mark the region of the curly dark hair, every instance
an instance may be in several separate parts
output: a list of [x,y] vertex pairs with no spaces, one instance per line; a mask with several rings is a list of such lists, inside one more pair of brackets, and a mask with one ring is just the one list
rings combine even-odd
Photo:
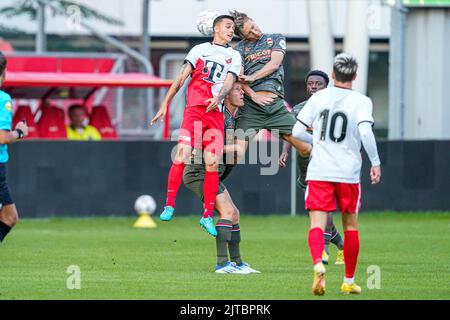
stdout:
[[235,33],[239,38],[243,39],[245,38],[242,32],[244,24],[249,20],[251,20],[251,18],[245,13],[239,12],[235,10],[231,11],[229,11],[230,15],[234,18],[235,26]]

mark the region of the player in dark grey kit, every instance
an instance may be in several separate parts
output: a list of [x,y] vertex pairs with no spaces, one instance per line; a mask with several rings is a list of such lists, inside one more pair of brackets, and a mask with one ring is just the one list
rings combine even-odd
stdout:
[[280,34],[264,34],[255,22],[244,13],[234,11],[229,13],[235,20],[235,34],[242,39],[235,48],[242,55],[243,71],[239,80],[247,84],[243,88],[245,92],[245,106],[238,111],[236,118],[237,129],[241,129],[246,133],[245,137],[247,141],[238,136],[238,143],[242,150],[246,150],[250,139],[254,137],[255,133],[262,129],[272,130],[278,130],[280,136],[295,147],[302,156],[309,155],[311,148],[309,144],[292,137],[292,129],[296,122],[295,118],[284,106],[284,70],[282,65],[286,48],[286,41],[284,36]]
[[[330,242],[336,245],[338,249],[337,256],[335,264],[344,264],[343,249],[343,241],[341,236],[334,224],[331,211],[328,215],[327,225],[324,234],[324,245],[325,250],[322,255],[322,260],[324,264],[328,264],[329,256],[329,244]],[[329,78],[327,74],[319,70],[314,70],[309,72],[306,78],[306,92],[309,99],[314,93],[327,87],[329,83]],[[310,158],[299,155],[297,157],[297,167],[299,172],[299,176],[297,180],[297,186],[306,192],[306,174]],[[279,163],[281,167],[285,167],[291,147],[292,146],[284,141],[283,146],[283,151],[280,156]],[[294,106],[292,112],[297,116],[298,114],[306,104],[307,100],[306,100]]]
[[[217,273],[232,273],[239,274],[260,273],[242,260],[240,250],[241,235],[239,222],[240,214],[227,189],[223,183],[224,179],[228,176],[235,164],[235,155],[236,150],[234,142],[235,116],[236,111],[244,105],[243,98],[243,92],[240,84],[235,82],[230,92],[224,99],[225,133],[224,158],[223,163],[219,164],[219,187],[215,203],[215,208],[221,216],[216,225],[217,234],[216,238],[217,260],[215,271]],[[203,188],[205,173],[205,167],[202,163],[202,155],[201,150],[196,150],[196,154],[192,156],[191,163],[185,166],[183,177],[183,181],[186,187],[194,193],[198,198],[203,199]]]

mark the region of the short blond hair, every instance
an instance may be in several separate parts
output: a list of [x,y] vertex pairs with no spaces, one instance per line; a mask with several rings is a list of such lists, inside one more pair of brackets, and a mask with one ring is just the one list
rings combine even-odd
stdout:
[[333,70],[335,74],[336,80],[343,82],[347,82],[352,81],[356,74],[358,69],[358,63],[355,57],[347,53],[341,53],[336,56],[334,60]]

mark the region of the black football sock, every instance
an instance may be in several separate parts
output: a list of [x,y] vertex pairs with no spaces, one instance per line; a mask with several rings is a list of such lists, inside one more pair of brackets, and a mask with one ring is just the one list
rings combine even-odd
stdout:
[[331,236],[331,243],[335,244],[339,250],[343,250],[343,240],[338,230],[334,226],[334,229]]
[[336,229],[334,225],[332,215],[331,213],[327,213],[327,222],[326,227],[324,233],[324,249],[327,254],[329,254],[329,244],[331,240],[334,230]]
[[216,225],[217,234],[216,238],[217,258],[217,264],[223,266],[228,262],[228,254],[227,245],[231,238],[232,221],[224,219],[219,219]]
[[328,255],[329,253],[329,244],[332,236],[330,230],[329,231],[327,227],[326,230],[324,232],[324,250]]
[[1,221],[0,222],[0,244],[3,241],[6,236],[10,231],[11,229],[12,228]]
[[241,265],[242,261],[240,251],[240,240],[241,242],[240,228],[239,224],[236,224],[232,226],[231,235],[231,239],[229,242],[228,247],[231,261],[236,263],[237,265]]

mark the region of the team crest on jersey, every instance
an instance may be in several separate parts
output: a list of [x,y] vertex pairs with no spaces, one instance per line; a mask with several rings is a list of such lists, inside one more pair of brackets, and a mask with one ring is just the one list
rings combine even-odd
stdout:
[[245,50],[245,52],[250,52],[251,48],[250,47],[246,47]]
[[228,55],[225,59],[225,60],[227,64],[231,64],[232,62],[232,57],[228,57]]
[[6,102],[5,107],[8,111],[12,112],[12,106],[10,102],[8,102],[10,101]]
[[268,46],[272,47],[271,46],[273,45],[273,41],[272,38],[268,38],[267,41]]

